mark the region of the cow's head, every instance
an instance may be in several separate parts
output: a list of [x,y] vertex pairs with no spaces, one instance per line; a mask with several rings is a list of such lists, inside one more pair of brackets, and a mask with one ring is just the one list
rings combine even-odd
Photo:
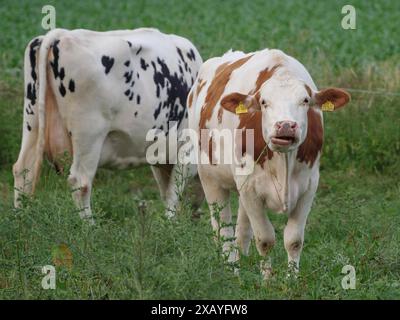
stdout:
[[277,78],[278,79],[271,78],[263,84],[259,90],[254,94],[245,95],[240,93],[233,93],[226,96],[221,100],[221,106],[225,109],[240,115],[240,112],[262,112],[262,129],[263,137],[271,151],[287,152],[295,149],[303,143],[307,135],[308,119],[307,115],[309,108],[321,109],[323,107],[328,107],[331,111],[339,109],[349,102],[350,96],[346,91],[336,88],[329,88],[318,91],[314,91],[302,81],[290,78],[283,79]]

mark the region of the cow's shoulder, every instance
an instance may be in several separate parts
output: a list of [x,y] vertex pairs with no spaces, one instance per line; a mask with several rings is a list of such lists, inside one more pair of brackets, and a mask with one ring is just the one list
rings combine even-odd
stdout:
[[232,73],[250,60],[253,55],[252,53],[248,54],[244,54],[243,52],[234,51],[229,51],[221,57],[211,59],[206,61],[202,67],[199,74],[199,78],[202,79],[202,82],[198,82],[197,86],[205,86],[205,94],[201,102],[200,124],[200,129],[205,128],[207,120],[210,120],[215,109],[218,109],[219,104],[218,103],[226,91],[226,88],[231,79]]

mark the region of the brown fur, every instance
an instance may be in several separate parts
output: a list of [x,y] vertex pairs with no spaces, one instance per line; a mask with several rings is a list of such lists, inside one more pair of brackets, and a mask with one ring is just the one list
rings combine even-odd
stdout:
[[191,91],[188,97],[188,108],[191,108],[192,107],[193,97],[193,92]]
[[311,167],[312,167],[318,155],[322,148],[323,144],[323,130],[322,119],[318,112],[309,107],[307,115],[308,119],[308,125],[307,134],[305,140],[298,149],[297,153],[297,157],[298,161],[307,163]]
[[304,85],[307,92],[310,97],[312,97],[312,91],[310,87],[306,84]]
[[216,162],[213,162],[213,160],[216,160],[215,152],[216,146],[215,142],[212,136],[209,138],[208,147],[208,155],[210,164],[215,165],[216,165]]
[[259,110],[258,112],[249,113],[240,115],[240,121],[238,129],[242,129],[242,147],[241,154],[242,156],[247,152],[246,147],[246,130],[250,129],[254,129],[254,146],[253,159],[259,164],[263,167],[264,162],[268,157],[269,161],[273,156],[273,152],[267,147],[264,139],[262,133],[262,114]]
[[206,83],[207,82],[199,78],[198,83],[199,83],[197,87],[196,93],[197,97],[200,93],[203,87],[204,87]]
[[[237,112],[235,111],[239,103],[241,102],[245,103],[245,101],[247,97],[247,95],[234,92],[236,93],[232,93],[226,96],[222,99],[220,104],[221,106],[220,110],[225,109],[233,113]],[[246,107],[249,107],[247,104]]]
[[240,67],[248,61],[253,55],[249,55],[230,64],[226,63],[222,64],[217,68],[215,76],[212,81],[208,89],[204,104],[201,111],[199,125],[200,129],[206,128],[206,123],[211,117],[214,109],[217,103],[224,91],[225,87],[229,80],[231,75],[234,70]]
[[336,88],[327,88],[329,89],[324,89],[315,94],[315,100],[316,104],[320,106],[324,103],[328,101],[330,101],[334,104],[335,108],[335,110],[338,109],[346,104],[350,101],[350,94],[343,90]]
[[219,125],[220,124],[222,123],[222,119],[223,113],[224,108],[219,108],[217,117],[218,121]]
[[271,68],[268,67],[263,70],[260,72],[256,81],[256,85],[255,89],[250,92],[253,94],[259,91],[259,90],[264,83],[274,75],[275,70],[281,66],[279,63]]

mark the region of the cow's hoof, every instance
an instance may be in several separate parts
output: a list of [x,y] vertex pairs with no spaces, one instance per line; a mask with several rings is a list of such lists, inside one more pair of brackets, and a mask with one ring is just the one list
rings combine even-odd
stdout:
[[165,216],[170,220],[174,220],[172,219],[176,218],[176,212],[170,209],[167,209],[165,213]]
[[292,279],[296,280],[298,277],[299,269],[295,263],[289,263],[288,267],[288,271],[286,277],[288,279]]
[[261,274],[263,278],[264,281],[268,281],[272,277],[273,273],[272,266],[271,267],[271,262],[267,260],[268,261],[261,261],[260,264],[260,268]]
[[198,220],[202,217],[201,216],[203,213],[201,209],[199,209],[195,211],[192,214],[191,219],[194,220]]
[[84,221],[88,223],[90,226],[94,226],[95,224],[95,220],[91,217],[87,217],[89,218],[84,218]]
[[86,223],[91,226],[95,225],[95,220],[94,220],[92,215],[81,215],[81,219]]

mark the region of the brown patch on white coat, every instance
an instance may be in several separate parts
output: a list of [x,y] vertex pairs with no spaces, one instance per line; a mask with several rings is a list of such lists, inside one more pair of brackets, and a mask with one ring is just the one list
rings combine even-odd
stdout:
[[[232,63],[225,63],[219,66],[216,71],[213,80],[208,88],[207,93],[204,104],[201,110],[200,117],[200,122],[199,126],[201,130],[207,129],[206,122],[211,118],[216,104],[222,95],[225,89],[226,84],[228,83],[232,72],[247,62],[252,56],[252,55],[245,57],[240,59]],[[201,91],[206,82],[204,82],[199,84],[196,90],[197,94]],[[212,148],[209,147],[208,150],[209,154],[208,155],[211,160],[212,158]],[[205,146],[203,146],[200,139],[200,150],[206,150]],[[220,117],[220,114],[217,115]]]

